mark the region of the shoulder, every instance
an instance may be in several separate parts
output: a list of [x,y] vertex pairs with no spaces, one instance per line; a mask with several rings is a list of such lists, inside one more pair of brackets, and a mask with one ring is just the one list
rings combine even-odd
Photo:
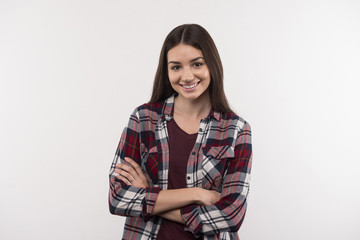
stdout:
[[232,128],[236,128],[241,131],[244,130],[250,130],[250,126],[248,122],[245,119],[235,113],[223,112],[218,115],[220,115],[219,120],[219,125],[226,126]]
[[145,103],[135,108],[133,115],[135,115],[140,121],[149,118],[156,119],[162,115],[163,115],[164,102],[157,102],[155,103]]
[[220,121],[218,121],[217,126],[217,131],[219,131],[223,134],[220,135],[225,137],[227,144],[231,145],[234,150],[236,145],[247,143],[246,144],[251,145],[251,134],[252,136],[250,124],[243,118],[234,113],[221,113],[220,116]]

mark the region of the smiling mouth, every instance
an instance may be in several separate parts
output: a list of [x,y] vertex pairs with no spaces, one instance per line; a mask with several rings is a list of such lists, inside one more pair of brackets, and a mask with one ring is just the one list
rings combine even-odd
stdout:
[[196,87],[199,83],[198,81],[197,83],[195,83],[191,85],[182,85],[182,87],[184,87],[186,89],[191,89]]

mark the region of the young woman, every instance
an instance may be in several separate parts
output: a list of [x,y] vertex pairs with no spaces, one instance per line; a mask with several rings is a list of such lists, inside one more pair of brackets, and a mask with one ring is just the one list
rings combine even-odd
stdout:
[[205,29],[195,24],[186,24],[177,27],[168,34],[163,45],[150,101],[136,108],[130,117],[129,123],[123,132],[110,171],[110,181],[109,204],[111,214],[127,216],[122,239],[203,239],[238,239],[237,232],[243,221],[246,209],[252,157],[250,125],[230,109],[226,99],[223,87],[223,70],[219,54],[211,37]]

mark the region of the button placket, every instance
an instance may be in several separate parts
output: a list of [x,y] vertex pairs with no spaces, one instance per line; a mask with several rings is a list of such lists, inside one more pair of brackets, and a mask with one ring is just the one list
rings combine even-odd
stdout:
[[[199,161],[198,158],[198,154],[200,150],[204,143],[205,135],[207,131],[209,122],[210,122],[209,119],[201,119],[198,133],[198,137],[197,139],[194,147],[190,154],[190,158],[188,159],[192,162],[196,162]],[[197,185],[199,184],[198,179],[200,177],[201,173],[201,169],[193,169],[196,165],[197,166],[201,168],[201,164],[197,163],[198,164],[190,164],[189,168],[188,169],[188,173],[186,177],[186,180],[188,187],[195,187],[195,183]]]

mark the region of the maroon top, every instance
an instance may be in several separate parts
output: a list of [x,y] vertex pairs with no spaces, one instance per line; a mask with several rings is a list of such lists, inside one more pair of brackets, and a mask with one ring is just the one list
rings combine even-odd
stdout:
[[[197,137],[197,133],[192,134],[188,134],[177,125],[174,119],[173,119],[168,122],[167,128],[169,137],[169,160],[168,183],[168,189],[186,188],[186,176],[187,162],[191,151],[194,146]],[[196,239],[192,233],[184,230],[185,225],[165,219],[163,219],[157,238],[157,240],[164,240],[179,239],[183,240],[192,239],[192,240]]]

